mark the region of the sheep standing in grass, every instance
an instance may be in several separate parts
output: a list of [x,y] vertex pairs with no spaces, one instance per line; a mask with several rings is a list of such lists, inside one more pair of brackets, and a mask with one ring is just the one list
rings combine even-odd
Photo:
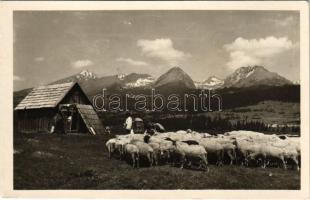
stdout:
[[301,151],[300,146],[300,137],[290,137],[288,138],[290,142],[293,146],[295,146],[296,149],[299,154],[300,157],[300,149]]
[[156,165],[158,165],[159,159],[161,154],[160,145],[158,143],[152,142],[151,143],[147,143],[152,147],[153,151],[153,163]]
[[[286,169],[286,161],[292,160],[299,171],[300,147],[300,138],[296,138],[285,135],[269,135],[252,131],[243,131],[245,130],[227,132],[224,134],[217,134],[217,136],[212,136],[206,133],[204,134],[189,130],[185,131],[182,130],[174,132],[157,133],[151,136],[143,134],[116,135],[116,138],[110,140],[106,143],[109,153],[109,158],[115,150],[118,150],[122,158],[124,153],[128,154],[125,148],[128,143],[136,145],[140,156],[146,157],[151,167],[154,162],[157,166],[159,161],[165,161],[175,164],[175,158],[181,158],[181,169],[185,163],[189,163],[199,157],[201,166],[207,166],[208,162],[207,157],[206,159],[207,151],[210,155],[214,154],[216,157],[216,165],[222,165],[223,163],[224,154],[227,154],[230,159],[230,165],[235,160],[243,159],[242,164],[248,166],[249,162],[249,159],[253,159],[258,165],[260,160],[262,163],[262,167],[266,167],[272,161],[280,161]],[[134,153],[129,155],[137,157]],[[203,148],[203,150],[198,150],[199,148]]]
[[261,155],[263,158],[263,168],[265,168],[267,164],[267,159],[270,159],[279,160],[282,162],[284,170],[285,169],[286,169],[285,157],[285,153],[283,149],[281,147],[277,147],[269,144],[267,143],[259,143],[261,144],[256,144],[252,146],[251,152],[247,157],[251,159],[255,159],[257,156]]
[[218,141],[210,139],[211,138],[204,138],[200,140],[199,144],[204,147],[207,152],[215,155],[217,160],[216,159],[216,164],[219,165],[223,165],[223,147]]
[[230,160],[230,165],[234,164],[233,163],[236,159],[236,146],[234,144],[228,143],[223,143],[221,144],[223,148],[223,152],[227,154]]
[[115,147],[119,152],[120,156],[120,160],[124,155],[124,149],[126,144],[130,143],[131,140],[127,138],[123,138],[121,139],[117,139],[115,143]]
[[116,139],[115,138],[111,138],[113,139],[109,139],[106,143],[106,146],[108,150],[109,158],[111,158],[112,153],[115,151],[116,147],[115,148],[116,143]]
[[257,138],[253,140],[247,139],[237,140],[238,149],[242,152],[245,159],[247,165],[249,160],[249,159],[256,160],[260,156],[262,157],[263,161],[262,167],[264,168],[272,161],[280,161],[284,169],[286,169],[286,160],[292,160],[295,164],[299,171],[299,165],[298,158],[299,154],[296,146],[286,141],[283,141],[276,137],[270,136],[265,136],[263,137]]
[[295,148],[298,154],[299,157],[300,155],[300,137],[291,137],[285,136],[284,142],[285,140],[286,142],[286,143],[290,145],[294,148]]
[[159,142],[162,140],[153,136],[147,135],[145,135],[143,139],[144,142],[151,146],[154,152],[153,153],[153,163],[156,165],[158,165],[158,161],[160,156],[160,147]]
[[281,140],[281,139],[274,142],[269,142],[268,145],[276,147],[281,148],[284,153],[284,159],[287,160],[292,160],[295,164],[297,168],[298,171],[299,169],[299,163],[298,158],[300,155],[300,146],[293,142],[288,138],[284,140]]
[[174,141],[175,149],[175,153],[179,155],[181,159],[181,167],[182,169],[187,158],[190,161],[191,158],[197,158],[200,160],[200,164],[199,168],[203,167],[202,166],[208,171],[209,171],[207,157],[207,152],[204,147],[203,147],[199,145],[189,145],[185,143],[176,141],[175,143]]
[[166,156],[168,160],[169,156],[170,158],[169,153],[169,143],[171,147],[172,146],[172,142],[171,141],[167,141],[159,137],[146,135],[144,138],[144,142],[147,143],[153,148],[154,152],[153,157],[154,157],[154,161],[155,165],[158,165],[159,160],[162,160],[163,157]]
[[124,147],[124,152],[125,154],[130,156],[132,161],[132,165],[134,169],[135,165],[138,169],[139,167],[139,150],[137,146],[132,144],[126,144]]
[[142,142],[137,140],[133,140],[129,143],[136,145],[139,150],[139,156],[142,157],[140,156],[145,156],[147,159],[151,167],[153,163],[153,154],[154,152],[151,146],[144,142]]
[[[237,138],[235,141],[237,148],[240,154],[241,158],[242,159],[241,164],[247,166],[249,165],[249,158],[253,159],[253,155],[255,158],[256,156],[257,155],[252,153],[257,153],[258,156],[260,151],[261,145],[260,143],[255,143],[252,139],[241,137],[243,138]],[[252,156],[249,155],[252,154]]]
[[170,141],[164,140],[159,143],[160,147],[160,157],[162,161],[163,159],[167,162],[169,163],[171,158],[171,153],[174,149],[173,143]]
[[[220,135],[217,137],[211,139],[213,139],[219,143],[222,146],[223,150],[223,155],[225,152],[228,156],[230,160],[230,165],[232,165],[234,160],[236,160],[236,149],[235,140],[230,139],[229,137],[225,137],[224,135]],[[224,157],[224,155],[221,156]]]
[[295,146],[291,145],[288,145],[288,146],[284,148],[284,155],[285,159],[289,160],[290,159],[294,162],[298,171],[300,170],[298,156],[299,158],[300,152],[297,151]]

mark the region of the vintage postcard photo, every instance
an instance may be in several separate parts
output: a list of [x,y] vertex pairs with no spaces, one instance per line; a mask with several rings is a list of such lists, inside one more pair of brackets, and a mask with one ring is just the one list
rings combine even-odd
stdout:
[[305,2],[277,2],[271,7],[269,2],[253,4],[246,2],[214,3],[172,2],[168,3],[137,2],[133,4],[121,2],[108,3],[100,2],[89,4],[85,2],[73,8],[68,3],[34,4],[38,6],[7,4],[2,9],[7,11],[11,28],[11,40],[6,41],[12,50],[10,65],[4,67],[11,75],[12,90],[6,88],[12,97],[10,101],[11,133],[7,134],[9,144],[11,161],[11,192],[20,195],[41,190],[62,194],[87,191],[91,194],[103,194],[111,192],[117,197],[122,197],[120,190],[129,193],[133,198],[135,193],[145,189],[145,195],[152,194],[165,199],[163,194],[176,191],[175,195],[187,192],[216,192],[224,194],[228,189],[234,195],[250,194],[254,191],[266,191],[265,195],[297,194],[307,196],[309,183],[309,110],[308,21],[308,8]]

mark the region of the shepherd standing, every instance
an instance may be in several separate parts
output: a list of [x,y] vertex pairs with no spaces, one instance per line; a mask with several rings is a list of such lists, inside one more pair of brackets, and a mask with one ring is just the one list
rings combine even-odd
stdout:
[[124,124],[125,130],[126,128],[126,133],[129,134],[131,133],[132,129],[133,120],[131,115],[128,111],[128,113],[126,113],[126,120]]

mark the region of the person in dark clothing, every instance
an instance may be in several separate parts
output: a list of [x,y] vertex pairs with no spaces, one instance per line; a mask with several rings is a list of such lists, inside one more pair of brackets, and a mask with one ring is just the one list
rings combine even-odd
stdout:
[[146,122],[145,133],[143,134],[154,135],[155,131],[155,128],[153,123],[152,122],[148,122],[147,124]]

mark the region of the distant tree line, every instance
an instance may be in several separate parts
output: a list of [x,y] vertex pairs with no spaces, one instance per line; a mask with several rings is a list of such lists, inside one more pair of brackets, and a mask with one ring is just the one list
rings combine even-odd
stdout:
[[[160,123],[164,126],[167,131],[171,131],[184,130],[190,129],[201,132],[214,133],[220,133],[228,131],[237,130],[248,130],[260,132],[277,133],[281,134],[290,133],[299,134],[300,130],[300,126],[278,125],[273,125],[267,124],[262,121],[254,120],[239,120],[235,122],[230,121],[230,119],[226,117],[224,118],[220,115],[213,117],[202,115],[189,114],[183,115],[169,115],[161,113],[156,113],[146,114],[142,115],[137,113],[132,116],[135,117],[139,117],[143,119],[145,123],[150,122],[156,122]],[[117,115],[112,113],[108,113],[104,118],[104,124],[113,127],[114,131],[122,135],[123,131],[122,126],[124,122],[125,118],[125,114]]]
[[260,132],[265,132],[284,133],[282,134],[289,133],[294,133],[298,134],[300,131],[300,127],[298,126],[278,125],[274,127],[261,121],[257,121],[251,120],[252,121],[244,120],[239,120],[233,124],[228,118],[222,118],[220,115],[216,117],[212,118],[208,116],[200,115],[202,116],[194,116],[188,115],[187,117],[181,118],[174,118],[160,119],[159,122],[163,124],[168,130],[177,130],[181,129],[185,130],[189,128],[197,131],[206,132],[222,132],[236,130],[248,130]]

